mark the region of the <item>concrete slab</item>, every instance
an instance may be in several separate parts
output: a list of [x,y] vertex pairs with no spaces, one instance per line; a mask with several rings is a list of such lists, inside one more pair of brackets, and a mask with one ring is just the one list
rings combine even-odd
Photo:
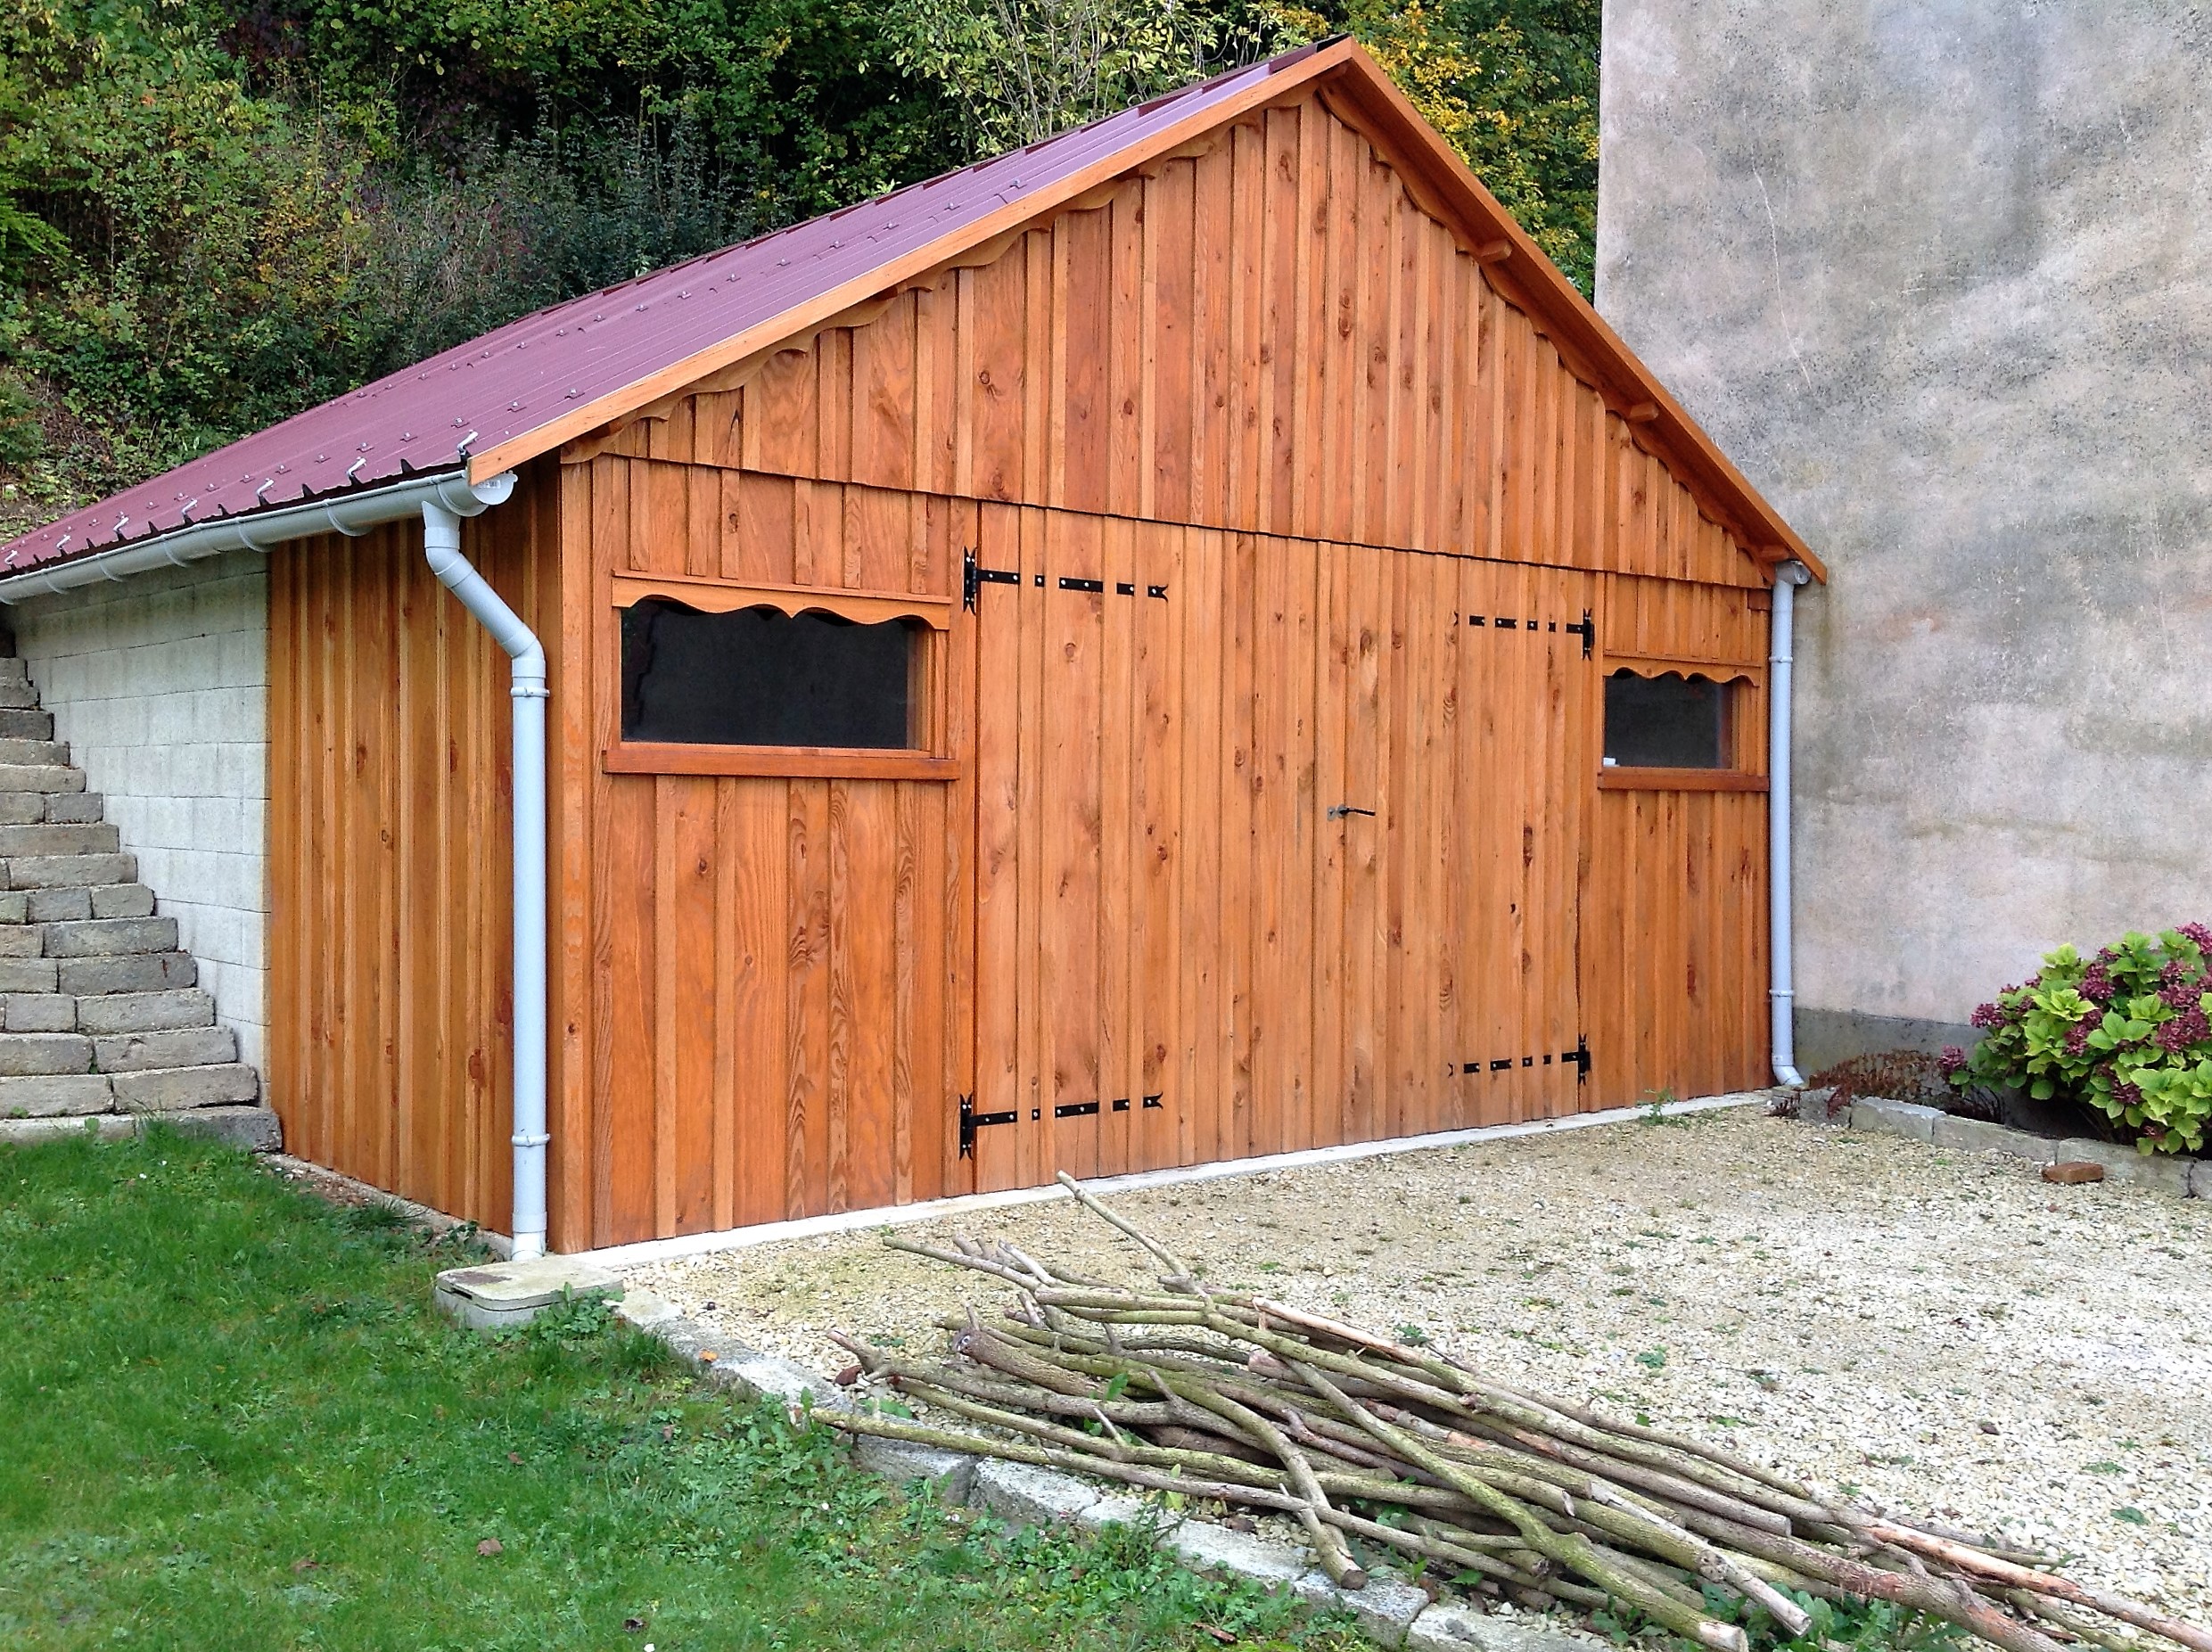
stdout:
[[437,1277],[434,1298],[440,1308],[471,1329],[498,1330],[525,1324],[547,1306],[572,1297],[600,1296],[619,1299],[625,1294],[622,1281],[614,1274],[569,1257],[549,1256],[522,1262],[502,1262],[447,1270]]

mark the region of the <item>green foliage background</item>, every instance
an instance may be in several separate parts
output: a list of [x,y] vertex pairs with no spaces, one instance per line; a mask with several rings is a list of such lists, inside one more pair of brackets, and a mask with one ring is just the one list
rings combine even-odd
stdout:
[[1588,290],[1595,225],[1598,0],[0,0],[0,534],[18,530],[540,306],[943,170],[1224,68],[1340,30],[1358,35],[1572,278]]

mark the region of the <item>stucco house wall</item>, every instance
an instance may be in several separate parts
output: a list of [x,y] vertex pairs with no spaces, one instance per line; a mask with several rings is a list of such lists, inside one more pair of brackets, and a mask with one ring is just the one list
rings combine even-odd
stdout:
[[1598,308],[1830,564],[1833,584],[1802,598],[1797,785],[1799,1048],[1809,1066],[1863,1048],[1953,1037],[1976,1002],[2025,974],[2049,946],[2212,916],[2212,12],[2097,0],[1608,0],[1604,10]]
[[263,556],[237,552],[214,565],[155,572],[22,603],[4,614],[60,739],[70,743],[90,790],[105,795],[107,814],[158,899],[158,912],[177,919],[179,943],[198,959],[198,983],[214,996],[219,1018],[237,1031],[241,1059],[265,1072],[265,846],[267,753],[267,578]]

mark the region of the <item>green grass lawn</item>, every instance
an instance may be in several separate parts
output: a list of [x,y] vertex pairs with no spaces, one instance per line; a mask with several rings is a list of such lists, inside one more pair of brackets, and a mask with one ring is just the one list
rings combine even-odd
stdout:
[[339,1212],[292,1189],[237,1155],[163,1135],[143,1142],[0,1147],[0,1640],[15,1647],[522,1648],[1137,1648],[1217,1645],[1207,1624],[1259,1644],[1356,1645],[1339,1625],[1302,1623],[1281,1601],[1190,1577],[1134,1536],[1101,1546],[1065,1536],[1008,1533],[906,1499],[852,1468],[824,1433],[798,1434],[774,1408],[739,1406],[694,1385],[662,1348],[589,1304],[498,1339],[458,1331],[430,1306],[431,1275],[462,1260],[376,1211]]

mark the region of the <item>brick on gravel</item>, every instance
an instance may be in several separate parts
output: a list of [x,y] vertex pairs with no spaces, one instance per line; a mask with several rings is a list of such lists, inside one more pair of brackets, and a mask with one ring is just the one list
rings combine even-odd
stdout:
[[1410,1627],[1431,1604],[1426,1590],[1383,1573],[1371,1574],[1364,1588],[1355,1590],[1342,1590],[1322,1572],[1310,1569],[1291,1582],[1292,1592],[1313,1611],[1339,1610],[1351,1614],[1367,1637],[1384,1647],[1395,1648],[1404,1644]]
[[1223,1572],[1271,1584],[1289,1584],[1308,1574],[1312,1565],[1310,1554],[1255,1533],[1245,1533],[1204,1521],[1185,1521],[1165,1538],[1166,1546],[1199,1571]]
[[1610,1644],[1595,1637],[1571,1633],[1539,1621],[1487,1614],[1472,1606],[1456,1602],[1438,1602],[1417,1616],[1407,1631],[1403,1644],[1411,1652],[1587,1652]]

